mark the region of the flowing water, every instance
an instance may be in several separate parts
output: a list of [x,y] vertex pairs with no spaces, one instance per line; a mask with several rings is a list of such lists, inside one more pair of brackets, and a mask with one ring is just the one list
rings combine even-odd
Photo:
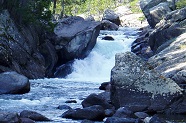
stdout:
[[[0,111],[18,112],[19,113],[24,110],[30,110],[35,111],[42,114],[47,117],[53,121],[46,123],[80,123],[81,121],[62,118],[60,116],[67,110],[60,110],[56,108],[60,105],[67,105],[73,108],[82,108],[81,104],[82,100],[92,93],[98,93],[102,92],[98,88],[102,82],[106,82],[110,80],[110,72],[114,65],[115,58],[115,54],[119,52],[123,52],[130,51],[130,47],[132,42],[136,39],[138,31],[133,28],[127,28],[122,27],[117,31],[101,31],[99,36],[97,40],[97,43],[92,51],[88,57],[82,60],[75,60],[73,67],[74,70],[72,74],[68,75],[67,79],[61,79],[57,78],[49,79],[30,80],[31,86],[31,90],[29,93],[20,95],[0,95]],[[111,36],[116,40],[112,41],[101,40],[106,36]],[[78,103],[64,103],[69,100],[76,100]],[[167,119],[171,119],[172,116],[168,116]],[[179,118],[183,120],[183,117]]]
[[[65,119],[60,117],[65,110],[60,110],[56,108],[60,105],[67,105],[73,108],[82,108],[81,103],[82,100],[92,93],[98,93],[102,92],[98,88],[102,82],[109,81],[110,79],[110,72],[114,64],[115,59],[114,58],[116,53],[121,52],[130,51],[130,47],[132,42],[136,39],[137,35],[137,30],[130,28],[126,28],[122,27],[117,31],[101,31],[99,36],[97,40],[97,43],[92,51],[88,57],[82,60],[75,60],[73,66],[74,72],[65,79],[54,78],[52,79],[48,79],[30,80],[31,84],[31,90],[29,93],[21,95],[0,95],[0,111],[18,112],[19,113],[24,110],[30,110],[35,111],[42,114],[48,118],[54,120],[52,122],[72,123],[81,122],[75,120]],[[116,40],[112,41],[101,40],[105,36],[111,36]],[[76,100],[78,103],[64,103],[68,100]]]

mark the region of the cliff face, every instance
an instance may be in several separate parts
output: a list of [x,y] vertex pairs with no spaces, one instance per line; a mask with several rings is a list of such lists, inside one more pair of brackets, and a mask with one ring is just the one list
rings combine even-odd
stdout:
[[[26,76],[31,79],[34,79],[48,77],[53,77],[55,71],[57,66],[63,63],[67,63],[69,60],[73,60],[75,58],[83,58],[87,56],[96,43],[96,39],[99,33],[100,28],[100,24],[92,21],[85,21],[82,17],[82,27],[86,27],[87,30],[82,31],[78,30],[73,33],[76,33],[67,39],[69,39],[67,45],[74,44],[67,50],[73,50],[72,52],[76,52],[76,55],[72,55],[72,53],[69,53],[64,50],[66,48],[63,44],[66,40],[66,38],[61,38],[65,36],[61,34],[59,38],[57,34],[53,33],[55,32],[50,32],[46,30],[47,24],[41,25],[37,23],[28,23],[24,21],[26,20],[30,21],[36,18],[27,18],[31,16],[27,16],[22,10],[22,7],[28,6],[30,0],[24,1],[26,0],[0,0],[0,7],[1,5],[0,12],[0,73],[8,71],[15,71]],[[69,31],[68,30],[64,33],[69,33],[76,28],[78,24],[76,21],[75,24],[69,26],[71,27]],[[70,59],[64,59],[64,55],[67,56],[71,56]],[[85,43],[84,38],[87,38],[86,42]],[[54,27],[58,29],[58,26]],[[72,49],[78,49],[77,51]],[[34,13],[29,13],[32,15]],[[59,32],[62,30],[60,28]],[[88,38],[85,36],[88,35]],[[27,17],[25,20],[25,16]]]
[[40,78],[44,77],[46,73],[44,72],[48,69],[45,63],[45,59],[42,54],[42,51],[47,49],[44,46],[41,50],[40,47],[41,46],[47,42],[43,41],[41,45],[40,41],[41,42],[40,38],[38,31],[34,27],[30,25],[26,27],[27,26],[20,25],[18,25],[22,27],[17,28],[17,26],[14,20],[12,18],[11,20],[11,16],[8,11],[9,10],[3,10],[0,15],[0,50],[1,48],[0,53],[1,54],[0,61],[0,70],[1,72],[6,71],[16,71],[30,78]]

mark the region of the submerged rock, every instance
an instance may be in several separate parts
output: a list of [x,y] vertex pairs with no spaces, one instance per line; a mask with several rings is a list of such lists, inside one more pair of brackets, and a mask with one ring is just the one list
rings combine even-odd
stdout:
[[114,67],[111,72],[111,101],[116,108],[123,107],[125,107],[132,111],[136,112],[137,111],[154,111],[158,112],[164,110],[175,101],[175,99],[181,98],[183,94],[181,89],[173,80],[165,78],[158,73],[148,64],[140,58],[133,53],[129,52],[124,53],[116,54],[116,62]]
[[16,72],[3,72],[5,73],[1,73],[0,76],[0,94],[22,94],[26,93],[30,91],[30,84],[28,78],[24,76],[19,74]]

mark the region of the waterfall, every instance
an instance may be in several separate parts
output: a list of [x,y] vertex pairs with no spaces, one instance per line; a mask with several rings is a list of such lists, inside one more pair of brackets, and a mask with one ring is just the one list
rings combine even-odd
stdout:
[[[135,40],[137,35],[137,31],[134,28],[120,27],[118,31],[101,31],[100,34],[97,39],[97,42],[95,46],[87,58],[86,58],[82,60],[78,59],[77,58],[73,64],[73,71],[69,76],[68,74],[67,79],[71,79],[75,81],[99,81],[101,82],[110,80],[110,72],[114,65],[115,61],[115,55],[116,53],[130,51],[131,43]],[[106,36],[110,36],[114,38],[114,40],[113,41],[109,40],[103,40],[102,38]]]

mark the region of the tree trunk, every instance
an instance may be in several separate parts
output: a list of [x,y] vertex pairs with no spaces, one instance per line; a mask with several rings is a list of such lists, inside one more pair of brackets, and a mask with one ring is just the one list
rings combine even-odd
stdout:
[[53,14],[55,14],[56,10],[56,4],[57,0],[53,0],[53,5],[54,3],[53,8]]
[[61,14],[60,17],[63,18],[64,14],[64,9],[65,5],[64,0],[62,0],[61,4],[62,8]]

